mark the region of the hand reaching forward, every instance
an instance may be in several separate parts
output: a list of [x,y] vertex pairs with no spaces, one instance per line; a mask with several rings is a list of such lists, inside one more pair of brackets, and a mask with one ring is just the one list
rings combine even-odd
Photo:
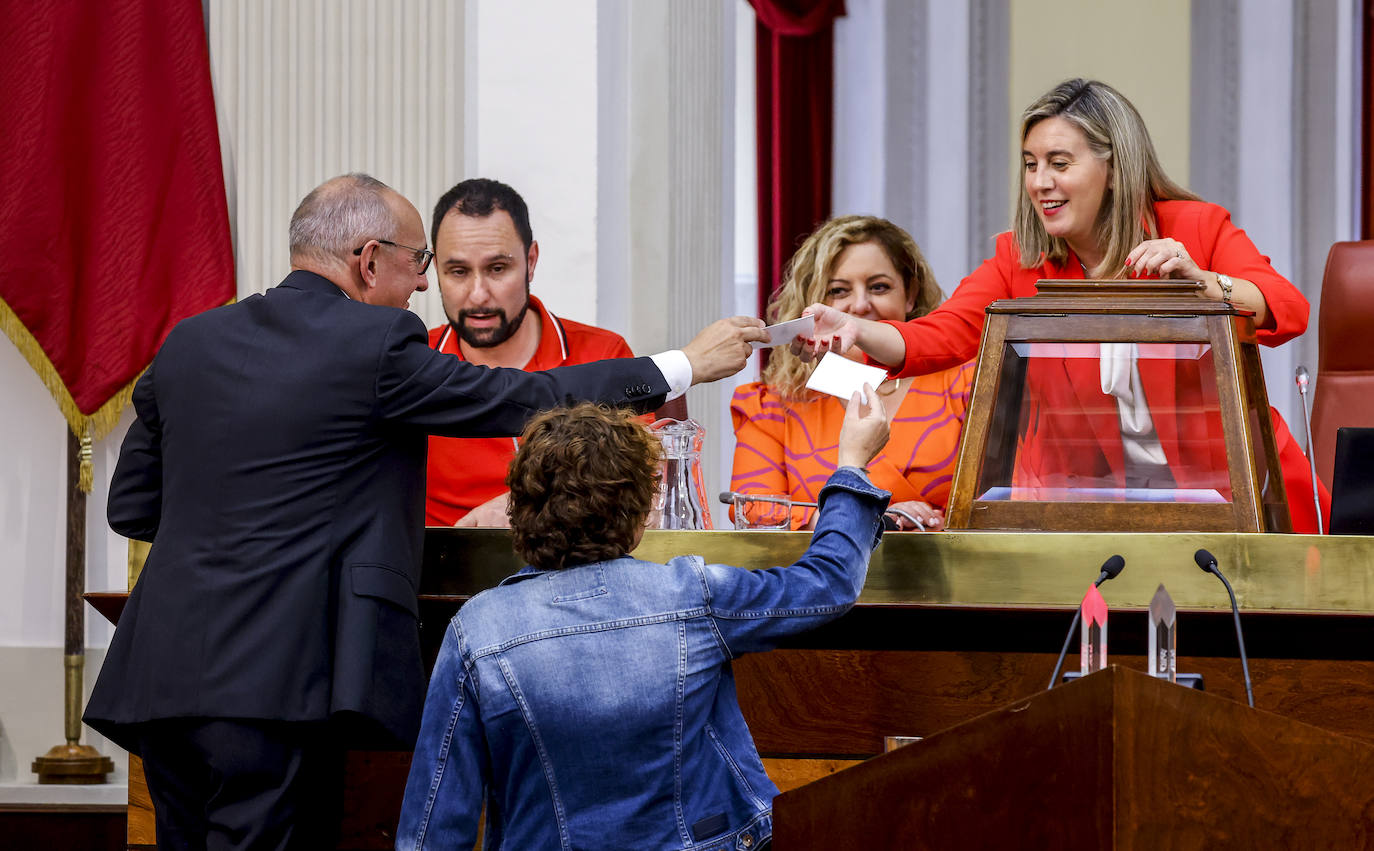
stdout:
[[[941,510],[925,502],[912,500],[895,502],[889,506],[889,516],[893,517],[898,531],[928,530],[932,531],[944,529],[944,516]],[[919,520],[920,525],[913,524],[904,514]]]
[[809,340],[798,336],[790,345],[791,352],[805,362],[821,359],[829,350],[842,355],[857,341],[861,320],[845,312],[817,302],[803,309],[802,316],[811,315],[815,317],[814,335]]
[[866,467],[889,440],[889,423],[881,400],[876,391],[871,385],[865,384],[863,393],[870,404],[865,403],[860,393],[854,392],[847,406],[845,417],[838,440],[837,461],[840,466]]
[[510,524],[508,514],[509,492],[507,491],[475,507],[455,523],[455,527],[489,527],[508,528]]
[[1169,238],[1144,240],[1132,250],[1125,261],[1128,277],[1143,277],[1156,276],[1160,278],[1198,280],[1206,281],[1205,272],[1193,259],[1183,243]]
[[1201,281],[1205,284],[1204,297],[1216,301],[1227,301],[1236,306],[1253,312],[1255,327],[1265,327],[1269,319],[1269,307],[1264,295],[1253,282],[1239,277],[1226,276],[1231,286],[1225,290],[1221,285],[1221,277],[1216,270],[1205,270],[1191,255],[1184,243],[1168,238],[1144,240],[1132,250],[1125,261],[1128,277],[1155,277]]
[[737,316],[719,320],[706,327],[688,344],[682,348],[692,367],[692,384],[714,381],[735,374],[744,368],[753,350],[749,342],[767,342],[768,338],[763,321],[755,317]]

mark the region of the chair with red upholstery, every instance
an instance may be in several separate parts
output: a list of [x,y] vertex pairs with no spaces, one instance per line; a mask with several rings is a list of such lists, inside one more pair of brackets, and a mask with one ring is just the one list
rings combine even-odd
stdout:
[[1318,322],[1318,365],[1312,409],[1313,448],[1319,478],[1330,488],[1337,428],[1348,426],[1374,426],[1374,241],[1335,242],[1330,251],[1324,273]]

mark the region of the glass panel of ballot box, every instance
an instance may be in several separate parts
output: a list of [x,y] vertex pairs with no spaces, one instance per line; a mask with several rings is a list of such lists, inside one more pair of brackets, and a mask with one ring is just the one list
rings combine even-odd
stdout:
[[1201,297],[1201,283],[1162,281],[1042,281],[1035,297],[994,302],[990,307],[947,517],[950,529],[1130,531],[1291,531],[1251,315]]

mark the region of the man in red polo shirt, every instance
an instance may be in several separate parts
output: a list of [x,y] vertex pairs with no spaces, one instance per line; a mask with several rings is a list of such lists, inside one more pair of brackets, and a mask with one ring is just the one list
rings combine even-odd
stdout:
[[[440,292],[448,324],[429,329],[430,347],[481,365],[533,371],[609,358],[634,356],[623,337],[600,328],[556,317],[529,291],[540,251],[532,236],[526,203],[513,188],[497,181],[479,178],[459,182],[438,200],[432,218],[432,238]],[[426,525],[507,526],[505,474],[517,447],[516,438],[451,438],[432,436],[429,441]]]

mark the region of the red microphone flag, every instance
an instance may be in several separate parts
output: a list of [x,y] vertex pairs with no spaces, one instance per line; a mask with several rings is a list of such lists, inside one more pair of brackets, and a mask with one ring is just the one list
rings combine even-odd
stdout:
[[0,325],[49,388],[75,434],[97,440],[113,428],[137,378],[175,322],[235,298],[232,250],[201,0],[103,0],[99,3],[51,0],[32,4],[12,4],[0,34],[0,112],[6,127],[0,150],[0,252],[8,261],[0,282]]

